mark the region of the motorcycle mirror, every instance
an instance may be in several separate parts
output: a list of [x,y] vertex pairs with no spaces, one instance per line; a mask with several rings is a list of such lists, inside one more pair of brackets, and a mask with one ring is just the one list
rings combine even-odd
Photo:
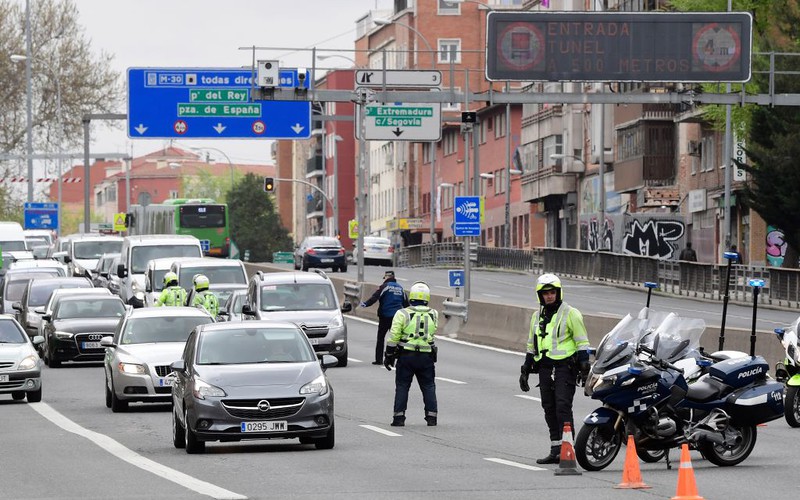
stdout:
[[784,335],[785,331],[783,328],[775,328],[774,331],[775,334],[781,337]]

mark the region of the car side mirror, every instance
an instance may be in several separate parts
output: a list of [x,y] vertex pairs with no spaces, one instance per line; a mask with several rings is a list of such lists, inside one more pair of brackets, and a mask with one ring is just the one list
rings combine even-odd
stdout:
[[12,308],[13,310],[22,311],[22,307],[20,302],[13,302],[12,304]]
[[69,264],[71,261],[72,263],[72,259],[69,255],[65,255],[63,258],[63,262]]
[[124,278],[126,275],[126,269],[124,264],[118,264],[117,267],[117,271],[116,273],[119,278]]
[[177,360],[170,364],[170,368],[175,372],[181,373],[185,373],[186,370],[184,361],[182,360]]
[[37,335],[32,338],[32,342],[34,346],[37,346],[43,344],[45,341],[44,337],[42,336]]
[[45,308],[43,307],[38,307],[33,309],[34,312],[41,315],[45,313]]
[[52,315],[50,314],[46,314],[42,316],[42,320],[47,322],[51,321],[52,317]]
[[242,307],[242,314],[250,316],[254,316],[256,312],[254,312],[249,304],[244,304]]
[[343,313],[347,313],[352,311],[353,309],[352,303],[348,301],[346,301],[342,304],[341,308],[341,312]]
[[334,367],[338,364],[338,360],[336,357],[329,354],[323,354],[320,358],[320,362],[324,370],[325,369]]
[[116,347],[116,345],[113,340],[113,337],[109,336],[103,336],[100,341],[100,345],[104,347]]

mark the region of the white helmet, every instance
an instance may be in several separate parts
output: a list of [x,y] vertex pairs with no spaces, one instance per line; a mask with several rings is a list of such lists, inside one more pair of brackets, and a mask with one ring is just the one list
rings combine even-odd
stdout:
[[557,291],[557,301],[562,301],[563,297],[562,285],[560,279],[555,274],[547,273],[540,276],[537,280],[536,290],[540,303],[544,302],[542,298],[542,291],[554,289]]
[[427,304],[430,300],[430,290],[427,284],[423,282],[419,281],[414,283],[411,287],[409,291],[409,301],[421,301]]

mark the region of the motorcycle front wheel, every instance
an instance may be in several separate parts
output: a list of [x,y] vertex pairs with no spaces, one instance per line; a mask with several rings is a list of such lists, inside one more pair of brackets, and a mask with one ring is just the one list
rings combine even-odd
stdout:
[[725,433],[732,433],[737,436],[737,441],[733,446],[717,445],[708,441],[698,443],[698,449],[708,461],[718,466],[734,466],[745,460],[751,453],[756,443],[757,431],[755,426],[737,426],[731,425]]
[[611,464],[617,455],[623,443],[622,430],[615,430],[612,422],[604,424],[598,425],[585,424],[580,430],[576,438],[575,449],[576,459],[583,469],[590,471],[599,471]]
[[800,387],[796,386],[790,386],[786,386],[784,405],[785,419],[790,426],[794,428],[800,427]]

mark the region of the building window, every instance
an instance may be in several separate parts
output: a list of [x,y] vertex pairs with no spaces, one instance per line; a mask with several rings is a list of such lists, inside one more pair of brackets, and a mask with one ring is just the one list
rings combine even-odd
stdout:
[[713,171],[716,165],[716,151],[715,144],[713,137],[707,136],[702,139],[701,158],[701,171]]
[[423,164],[430,164],[431,162],[431,150],[432,152],[431,144],[430,142],[426,142],[422,144],[422,150]]
[[460,4],[456,3],[447,2],[446,0],[438,0],[438,15],[460,15]]
[[450,132],[445,132],[443,140],[443,155],[447,156],[458,152],[458,134],[454,131]]
[[487,140],[487,131],[489,120],[481,120],[479,124],[479,144],[485,144]]
[[[455,102],[451,103],[443,103],[442,107],[442,111],[460,111],[461,109],[461,103],[459,102]],[[456,93],[460,92],[462,88],[458,87],[454,87],[453,90]]]
[[555,154],[563,154],[562,147],[562,135],[551,135],[543,139],[543,158],[546,165],[551,166],[555,165],[556,160],[551,159],[551,156]]
[[95,206],[100,207],[103,205],[103,195],[102,191],[96,193],[96,197]]
[[506,133],[506,113],[504,112],[494,116],[495,125],[494,128],[495,134],[495,138],[505,137]]
[[172,199],[177,199],[179,194],[177,190],[170,190],[169,193],[169,198]]
[[439,52],[438,63],[445,64],[451,63],[458,64],[461,62],[461,51],[460,47],[461,43],[460,39],[440,39],[438,42]]
[[117,200],[117,188],[116,184],[112,184],[107,188],[106,193],[106,201],[111,202],[116,202]]

